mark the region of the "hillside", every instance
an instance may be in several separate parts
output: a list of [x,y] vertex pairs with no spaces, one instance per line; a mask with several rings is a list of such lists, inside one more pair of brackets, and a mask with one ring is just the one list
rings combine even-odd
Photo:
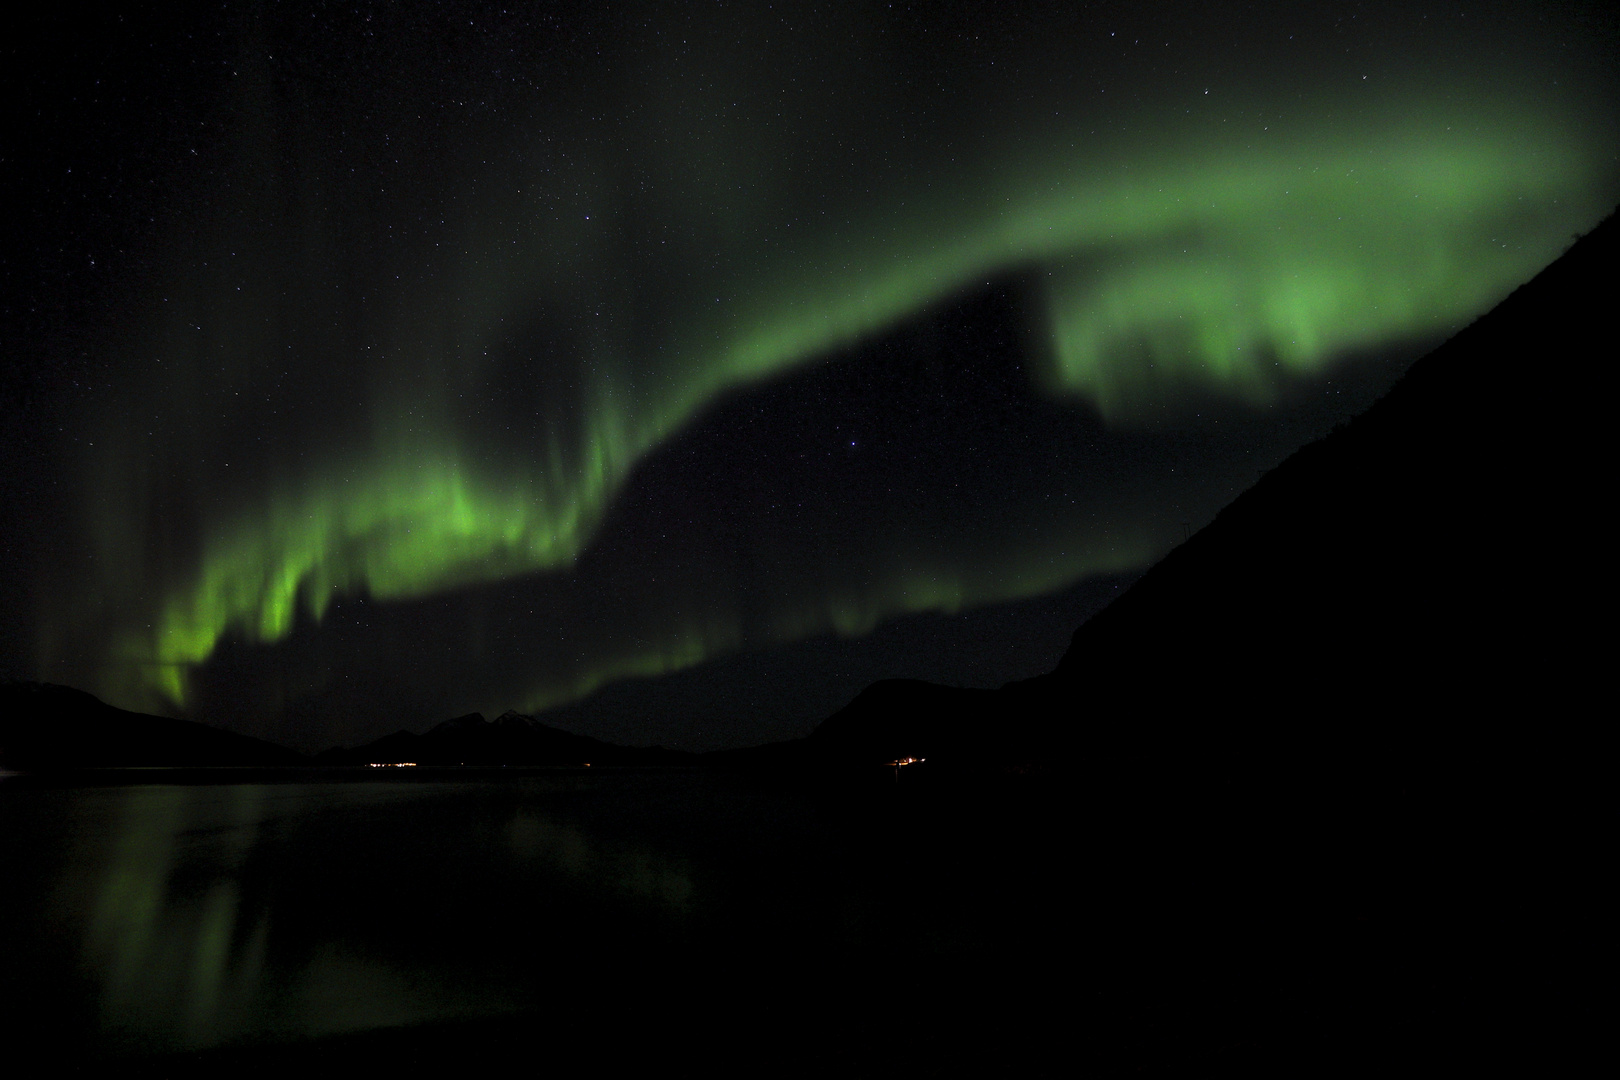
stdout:
[[58,685],[16,682],[0,686],[0,769],[43,770],[120,767],[190,767],[298,765],[308,760],[293,751],[257,739],[189,721],[129,712],[113,707],[82,691]]
[[1599,532],[1601,438],[1605,429],[1592,370],[1613,295],[1617,221],[1611,216],[1529,283],[1417,364],[1368,412],[1291,456],[1079,629],[1056,671],[988,695],[914,683],[863,694],[828,722],[818,744],[843,760],[875,762],[905,752],[960,766],[1071,759],[1076,753],[1125,751],[1194,756],[1220,750],[1274,754],[1302,750],[1357,758],[1540,746],[1555,751],[1587,737],[1599,642],[1584,618],[1607,594],[1608,571],[1587,557]]

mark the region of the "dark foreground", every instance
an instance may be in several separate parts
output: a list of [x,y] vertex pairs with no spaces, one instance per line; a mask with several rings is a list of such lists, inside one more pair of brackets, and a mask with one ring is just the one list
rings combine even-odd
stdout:
[[505,1064],[576,1070],[636,1066],[666,1075],[929,1074],[1199,1076],[1442,1075],[1486,1064],[1563,1072],[1586,1055],[1597,1012],[1585,979],[1597,915],[1596,799],[1584,783],[1516,762],[1513,777],[1483,761],[1260,760],[1254,753],[1148,764],[1119,757],[948,781],[918,768],[818,781],[700,770],[150,772],[0,780],[0,974],[7,1055],[92,1073],[269,1075],[314,1065],[427,1070]]

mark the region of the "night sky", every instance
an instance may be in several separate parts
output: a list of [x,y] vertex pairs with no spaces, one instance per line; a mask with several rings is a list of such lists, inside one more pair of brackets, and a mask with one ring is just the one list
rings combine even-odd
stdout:
[[1365,407],[1418,355],[1476,317],[1558,255],[1620,200],[1619,24],[1607,4],[694,4],[185,4],[146,12],[9,15],[0,56],[4,86],[0,450],[0,658],[5,676],[75,684],[123,707],[199,718],[310,750],[459,715],[567,706],[570,727],[622,740],[703,749],[798,736],[875,677],[912,676],[986,687],[1051,668],[1080,620],[1297,446]]

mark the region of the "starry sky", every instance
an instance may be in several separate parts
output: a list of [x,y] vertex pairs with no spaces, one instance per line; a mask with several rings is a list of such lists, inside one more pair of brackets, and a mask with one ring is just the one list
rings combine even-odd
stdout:
[[706,749],[800,735],[872,679],[899,675],[987,687],[1051,668],[1078,622],[1295,448],[1368,405],[1406,366],[1551,261],[1620,199],[1616,17],[1604,4],[576,4],[191,4],[150,12],[12,15],[4,37],[3,410],[3,674],[75,684],[123,707],[195,717],[310,750],[467,713],[560,708],[571,728],[625,741]]

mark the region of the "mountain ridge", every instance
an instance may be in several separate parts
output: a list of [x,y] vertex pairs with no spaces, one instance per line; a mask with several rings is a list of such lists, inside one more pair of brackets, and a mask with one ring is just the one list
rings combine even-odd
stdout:
[[[1429,751],[1487,735],[1501,745],[1525,737],[1524,717],[1553,714],[1573,721],[1597,656],[1568,590],[1520,583],[1492,588],[1505,568],[1557,565],[1568,537],[1599,536],[1597,401],[1570,363],[1525,377],[1526,360],[1554,353],[1572,358],[1605,333],[1601,315],[1612,298],[1617,224],[1613,213],[1540,274],[1416,363],[1370,409],[1294,453],[1077,629],[1054,671],[995,690],[970,690],[911,680],[882,680],[868,686],[803,739],[704,755],[612,745],[510,710],[492,721],[476,713],[446,720],[421,735],[401,731],[358,747],[304,755],[206,725],[116,710],[80,690],[24,683],[8,684],[0,735],[0,763],[9,768],[154,764],[366,764],[380,760],[449,764],[671,764],[872,765],[913,755],[956,767],[1025,768],[1083,751],[1146,750],[1169,753],[1303,742],[1322,747],[1422,745]],[[1212,702],[1238,712],[1238,720],[1211,717]]]
[[29,682],[9,682],[0,687],[0,768],[31,771],[70,768],[142,767],[218,767],[299,765],[308,762],[304,755],[269,742],[194,721],[129,712],[109,705],[85,691],[61,685]]

